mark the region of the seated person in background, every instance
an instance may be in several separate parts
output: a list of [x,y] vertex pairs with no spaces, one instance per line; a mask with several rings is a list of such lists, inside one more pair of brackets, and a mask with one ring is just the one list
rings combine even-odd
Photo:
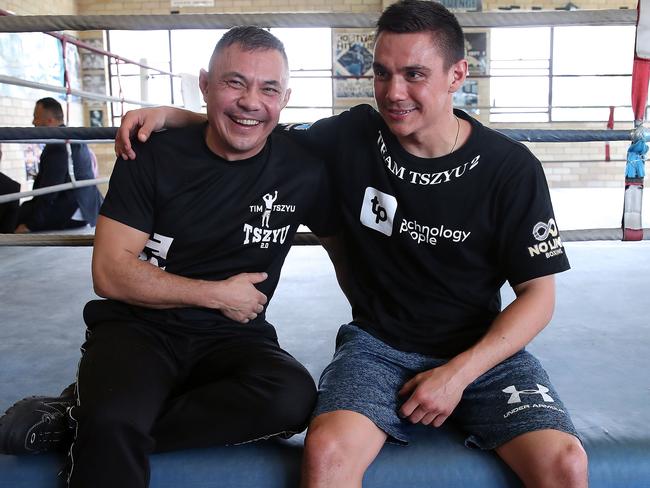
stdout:
[[[102,198],[96,186],[88,186],[80,188],[37,196],[21,205],[18,218],[18,225],[15,230],[16,233],[45,230],[60,230],[88,225],[95,226]],[[68,149],[66,144],[47,144],[41,155],[38,174],[32,188],[37,189],[70,182]],[[59,102],[52,98],[47,97],[37,101],[35,106],[33,124],[37,127],[63,127],[63,111]],[[94,179],[93,162],[90,150],[86,144],[70,144],[75,180]]]
[[[11,233],[15,230],[19,204],[19,200],[8,202],[0,204],[0,233]],[[4,195],[19,192],[20,190],[20,184],[7,176],[0,171],[0,195]],[[2,158],[2,151],[0,145],[0,162]]]
[[[0,453],[16,454],[62,448],[70,452],[69,488],[145,488],[149,478],[148,455],[153,451],[240,443],[303,431],[316,401],[316,388],[308,371],[279,345],[274,327],[265,320],[267,298],[273,296],[283,264],[298,226],[303,222],[319,235],[334,233],[337,221],[325,165],[292,141],[286,133],[271,134],[288,99],[288,63],[282,42],[266,31],[256,27],[236,27],[227,32],[216,46],[207,71],[201,71],[200,86],[207,105],[208,123],[155,134],[149,143],[139,145],[137,163],[117,161],[97,225],[93,257],[93,283],[98,294],[110,299],[88,302],[83,313],[89,330],[78,372],[75,397],[48,398],[32,397],[16,403],[0,420]],[[64,439],[74,431],[72,445]]]

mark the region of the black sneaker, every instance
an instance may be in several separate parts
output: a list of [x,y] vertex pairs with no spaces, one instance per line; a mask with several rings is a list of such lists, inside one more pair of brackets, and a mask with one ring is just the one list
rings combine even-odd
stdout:
[[72,439],[72,429],[67,410],[74,405],[74,398],[54,397],[40,397],[36,396],[26,398],[15,403],[0,419],[0,454],[18,454],[37,453],[55,450],[63,451],[67,449]]

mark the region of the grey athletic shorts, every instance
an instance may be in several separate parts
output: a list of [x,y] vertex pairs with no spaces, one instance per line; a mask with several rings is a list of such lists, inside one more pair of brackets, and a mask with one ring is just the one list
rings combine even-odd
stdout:
[[[398,410],[406,399],[397,394],[403,384],[416,374],[443,365],[446,361],[415,353],[407,353],[394,349],[353,324],[342,325],[338,333],[334,358],[322,373],[319,384],[319,396],[314,416],[337,410],[351,410],[366,416],[389,436],[388,441],[407,445],[412,424],[398,417]],[[523,349],[484,374],[467,387],[459,404],[447,421],[451,421],[466,433],[466,446],[493,449],[524,433],[544,429],[563,431],[578,437],[570,417],[549,380],[548,376],[536,358]]]

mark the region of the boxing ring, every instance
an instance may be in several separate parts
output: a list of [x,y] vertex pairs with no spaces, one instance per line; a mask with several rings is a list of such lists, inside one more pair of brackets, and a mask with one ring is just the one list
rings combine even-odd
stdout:
[[[557,306],[552,322],[528,347],[542,361],[570,412],[589,456],[590,487],[595,488],[650,488],[650,324],[646,315],[646,294],[650,265],[650,231],[641,227],[638,242],[622,241],[625,231],[598,219],[590,229],[575,227],[561,233],[573,270],[557,275]],[[85,330],[81,314],[85,302],[94,298],[90,269],[92,235],[60,234],[0,235],[0,377],[0,411],[20,398],[36,394],[55,395],[74,378]],[[305,365],[317,379],[333,353],[337,326],[350,320],[350,308],[339,289],[326,253],[319,245],[294,246],[288,256],[279,285],[266,315],[276,327],[281,345]],[[440,430],[416,425],[411,446],[386,445],[365,475],[364,488],[492,487],[521,487],[515,475],[493,454],[463,447],[463,434],[447,423]],[[297,488],[304,433],[287,440],[271,440],[242,445],[154,454],[151,458],[151,488],[251,488]],[[0,488],[54,488],[63,485],[57,475],[63,464],[62,456],[51,454],[31,456],[0,456]],[[71,128],[56,132],[43,128],[0,128],[0,142],[39,141],[111,140],[116,130]],[[638,131],[502,131],[519,140],[552,141],[633,141],[647,138]],[[555,209],[560,225],[574,209],[570,197]],[[90,19],[64,18],[66,28],[86,28]],[[299,234],[296,244],[316,244],[311,234]],[[514,298],[511,289],[504,287],[502,297],[504,306]],[[181,22],[176,15],[174,19],[148,19],[159,28],[161,22]],[[105,28],[111,19],[94,19],[92,26]],[[30,195],[23,193],[3,196],[5,201]],[[618,205],[624,202],[623,191],[618,191]],[[630,11],[617,16],[630,20]],[[238,23],[252,23],[245,15]],[[199,19],[181,19],[191,23]]]

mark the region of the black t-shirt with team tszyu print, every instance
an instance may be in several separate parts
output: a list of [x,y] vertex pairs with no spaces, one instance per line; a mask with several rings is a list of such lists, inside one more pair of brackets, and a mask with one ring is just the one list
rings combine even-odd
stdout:
[[289,125],[281,129],[326,159],[340,198],[346,249],[349,255],[350,296],[355,323],[396,348],[448,358],[472,345],[483,335],[501,309],[500,288],[506,281],[514,285],[539,277],[567,270],[569,266],[556,223],[542,165],[526,147],[483,125],[462,111],[456,110],[455,115],[471,123],[472,131],[466,143],[449,155],[432,159],[420,158],[406,153],[376,111],[368,105],[360,105],[339,115],[308,125]]

